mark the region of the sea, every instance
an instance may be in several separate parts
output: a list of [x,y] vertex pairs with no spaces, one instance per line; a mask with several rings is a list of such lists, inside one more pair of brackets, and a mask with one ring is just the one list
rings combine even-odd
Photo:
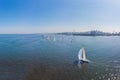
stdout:
[[[0,34],[0,80],[120,80],[120,36],[78,36],[66,35],[46,34]],[[90,61],[89,63],[82,63],[84,64],[79,63],[78,57],[78,53],[81,48],[85,48],[86,55],[87,57]]]

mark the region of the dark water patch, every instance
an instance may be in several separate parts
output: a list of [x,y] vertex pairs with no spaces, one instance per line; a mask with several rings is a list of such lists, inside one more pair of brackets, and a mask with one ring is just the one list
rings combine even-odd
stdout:
[[25,80],[72,80],[81,79],[82,80],[83,77],[80,76],[81,74],[78,75],[79,71],[76,71],[78,70],[73,68],[75,67],[68,65],[69,66],[63,65],[58,65],[46,64],[48,63],[44,64],[46,63],[43,64],[35,65],[31,71],[28,75],[28,77],[27,75]]

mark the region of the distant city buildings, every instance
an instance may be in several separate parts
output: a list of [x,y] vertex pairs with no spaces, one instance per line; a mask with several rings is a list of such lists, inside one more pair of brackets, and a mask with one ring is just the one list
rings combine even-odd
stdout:
[[112,33],[104,32],[96,30],[92,30],[94,31],[81,32],[68,32],[56,33],[58,34],[65,35],[69,35],[82,36],[120,36],[120,32],[116,32]]

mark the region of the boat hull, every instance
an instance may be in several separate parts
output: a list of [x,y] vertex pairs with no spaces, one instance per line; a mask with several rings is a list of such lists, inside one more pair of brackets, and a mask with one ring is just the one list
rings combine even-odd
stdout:
[[81,60],[79,61],[82,63],[89,63],[89,61]]

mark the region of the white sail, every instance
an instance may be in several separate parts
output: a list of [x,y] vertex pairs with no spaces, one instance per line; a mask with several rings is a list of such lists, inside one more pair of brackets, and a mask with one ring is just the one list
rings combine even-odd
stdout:
[[56,37],[54,35],[53,41],[56,41]]
[[81,60],[83,59],[82,54],[82,49],[80,49],[78,55],[78,59]]

